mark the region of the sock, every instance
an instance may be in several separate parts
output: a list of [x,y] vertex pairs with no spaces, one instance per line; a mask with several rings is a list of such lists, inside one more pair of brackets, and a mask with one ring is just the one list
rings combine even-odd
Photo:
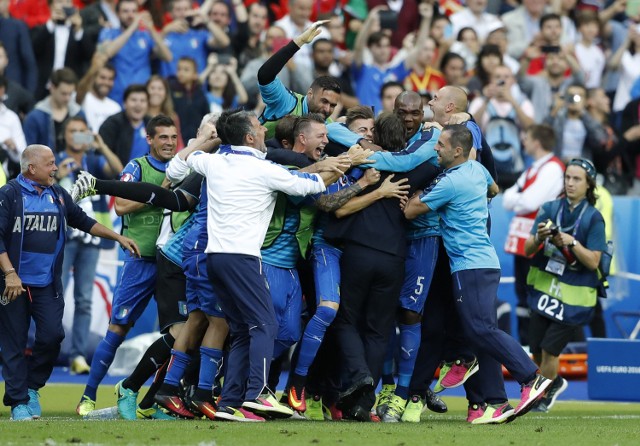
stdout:
[[200,363],[201,359],[201,355],[193,351],[189,351],[188,354],[191,357],[191,361],[188,365],[184,373],[183,380],[185,386],[193,386],[197,387],[197,385],[199,378]]
[[382,375],[381,379],[383,385],[394,385],[395,383],[393,375],[393,366],[394,358],[396,347],[396,328],[394,324],[388,343],[386,355],[385,356],[385,360],[383,364]]
[[177,387],[184,374],[185,369],[191,360],[191,356],[186,353],[182,352],[172,349],[170,362],[168,366],[167,373],[164,382],[169,385],[175,386]]
[[126,338],[108,330],[106,335],[98,345],[92,358],[91,369],[86,387],[83,394],[95,401],[98,387],[105,376],[115,356],[117,349]]
[[118,181],[96,179],[95,189],[99,194],[119,197],[142,203],[147,203],[174,211],[184,211],[189,209],[190,207],[186,197],[183,193],[178,193],[165,189],[153,184],[142,182],[137,183],[133,188],[130,183]]
[[221,365],[223,354],[222,350],[214,348],[204,347],[200,347],[200,352],[201,358],[198,388],[206,390],[212,395],[215,378]]
[[163,384],[168,366],[169,360],[166,360],[157,371],[154,377],[154,379],[149,389],[139,404],[140,409],[148,409],[152,407],[155,402],[154,397],[157,392],[162,385]]
[[302,338],[297,365],[294,372],[298,375],[303,376],[308,376],[308,370],[315,358],[322,342],[327,329],[331,324],[335,318],[337,312],[335,309],[322,305],[317,307],[316,312],[307,325]]
[[395,394],[406,400],[409,395],[409,388],[421,340],[421,323],[410,325],[399,324],[400,332],[400,358],[398,366],[399,376]]
[[132,373],[123,383],[124,388],[137,392],[148,379],[166,362],[171,358],[171,349],[175,340],[170,333],[167,333],[159,338],[148,348]]

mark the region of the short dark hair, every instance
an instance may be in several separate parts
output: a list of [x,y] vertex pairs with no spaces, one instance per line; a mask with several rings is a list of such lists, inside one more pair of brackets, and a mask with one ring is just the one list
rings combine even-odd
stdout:
[[381,86],[380,91],[380,97],[381,99],[384,95],[385,91],[389,88],[396,87],[400,87],[404,92],[405,88],[402,83],[395,81],[387,81]]
[[596,12],[588,10],[584,10],[578,14],[576,19],[578,27],[591,23],[596,23],[600,28],[600,21]]
[[136,3],[137,6],[137,0],[119,0],[116,4],[115,10],[116,14],[120,12],[120,6],[122,3],[129,2]]
[[148,136],[152,138],[155,137],[157,128],[160,127],[175,127],[174,121],[169,117],[165,115],[160,114],[155,116],[150,120],[146,126],[146,132]]
[[196,72],[196,74],[198,70],[197,63],[194,58],[193,58],[189,56],[181,56],[178,60],[178,62],[185,62],[190,63]]
[[4,75],[0,74],[0,88],[6,88],[7,86],[7,81]]
[[554,129],[550,126],[545,124],[534,124],[527,128],[527,132],[532,139],[538,141],[541,145],[546,151],[552,151],[555,146],[556,142],[556,137]]
[[253,125],[252,124],[250,118],[255,115],[250,112],[240,109],[233,109],[222,112],[216,124],[217,131],[223,143],[234,145],[245,145],[245,138],[247,134],[254,135]]
[[313,81],[310,87],[313,91],[322,90],[334,91],[339,94],[341,93],[341,89],[340,85],[338,81],[335,77],[331,76],[319,76]]
[[345,122],[348,128],[355,120],[362,119],[375,119],[374,114],[370,106],[361,105],[357,105],[352,107],[347,110],[346,117],[346,122]]
[[130,84],[125,90],[123,96],[123,102],[127,102],[126,101],[131,94],[138,93],[143,93],[146,95],[147,99],[149,99],[149,95],[145,85],[141,84]]
[[464,66],[466,70],[466,62],[464,58],[460,55],[454,52],[447,52],[442,58],[440,66],[440,71],[443,72],[448,63],[453,60],[458,59],[462,61],[464,65]]
[[334,47],[334,45],[332,41],[326,38],[319,38],[321,39],[314,40],[312,44],[312,51],[315,51],[318,44],[327,43]]
[[385,33],[381,31],[378,31],[371,34],[370,35],[367,40],[367,47],[369,47],[373,45],[379,45],[383,39],[385,39],[390,40],[390,39]]
[[297,117],[292,115],[287,115],[279,120],[275,127],[275,131],[274,136],[277,141],[281,143],[283,140],[287,142],[292,146],[294,141],[293,131]]
[[374,127],[374,143],[387,150],[395,152],[403,148],[406,141],[406,128],[401,118],[395,112],[383,112],[376,119]]
[[58,87],[62,83],[77,85],[78,79],[74,71],[68,68],[62,68],[54,71],[51,75],[50,79],[53,86]]
[[88,124],[85,118],[79,115],[75,115],[75,116],[70,117],[64,121],[62,130],[62,134],[66,133],[66,130],[68,126],[71,122],[79,122],[84,123],[87,128],[89,128]]
[[297,118],[294,123],[293,130],[293,140],[295,141],[299,135],[305,132],[310,128],[312,123],[316,123],[325,124],[325,120],[324,116],[318,113],[308,113]]
[[554,20],[560,22],[562,21],[561,16],[555,13],[548,13],[543,15],[542,15],[539,21],[539,27],[542,28],[546,22]]
[[461,124],[445,125],[442,131],[443,132],[447,131],[450,132],[450,143],[453,148],[457,147],[461,147],[463,150],[463,154],[467,158],[473,145],[473,138],[472,134],[468,128],[464,125]]
[[109,61],[108,61],[99,69],[105,69],[114,73],[114,79],[116,75],[117,77],[117,72],[113,64]]

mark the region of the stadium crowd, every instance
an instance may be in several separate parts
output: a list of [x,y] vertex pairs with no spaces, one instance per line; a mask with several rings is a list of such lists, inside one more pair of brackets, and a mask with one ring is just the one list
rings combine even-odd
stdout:
[[[629,0],[422,1],[410,0],[295,0],[266,2],[207,0],[138,1],[0,0],[0,174],[4,192],[40,184],[43,147],[51,149],[56,163],[45,176],[53,178],[79,205],[70,205],[80,229],[92,229],[80,212],[109,226],[107,196],[115,196],[115,212],[123,218],[123,236],[71,229],[47,254],[65,252],[60,274],[64,286],[75,276],[71,371],[90,375],[76,412],[85,416],[95,409],[97,389],[130,328],[155,295],[162,336],[149,348],[131,375],[116,385],[119,415],[126,419],[206,418],[239,421],[263,421],[269,417],[418,422],[424,408],[443,413],[448,409],[436,393],[464,384],[469,404],[468,423],[501,424],[533,410],[548,411],[567,384],[557,373],[556,359],[577,328],[589,322],[597,308],[599,263],[606,246],[602,217],[595,207],[594,189],[619,195],[640,193],[640,10]],[[489,237],[488,199],[505,190],[505,207],[517,213],[506,248],[515,258],[520,342],[531,347],[535,364],[513,338],[498,328],[495,309],[500,267]],[[141,257],[127,257],[117,283],[109,327],[88,365],[85,359],[93,280],[100,250],[113,247],[113,238]],[[1,343],[6,383],[23,377],[4,394],[15,420],[40,417],[39,392],[56,362],[51,353],[26,367],[12,345]],[[0,214],[5,247],[0,257],[5,282],[0,317],[10,318],[16,301],[42,285],[24,257],[8,264],[12,228],[3,208]],[[545,273],[583,287],[570,302],[537,286]],[[501,366],[523,385],[520,404],[514,409],[506,399]],[[272,393],[291,351],[291,369],[281,401]],[[29,326],[23,315],[16,326],[3,326],[0,338]],[[535,213],[546,202],[561,203],[545,207],[556,231]],[[152,389],[138,402],[138,389],[155,374]],[[36,341],[50,327],[36,318]],[[25,242],[20,249],[32,255],[42,248]],[[439,365],[441,374],[433,390],[429,386]]]

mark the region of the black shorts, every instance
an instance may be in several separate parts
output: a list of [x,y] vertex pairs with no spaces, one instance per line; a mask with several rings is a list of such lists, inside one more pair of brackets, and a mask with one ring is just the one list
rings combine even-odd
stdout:
[[532,354],[540,354],[543,350],[554,356],[559,356],[568,343],[573,339],[576,330],[583,328],[579,325],[569,325],[560,323],[541,315],[534,311],[531,311],[529,326],[529,332],[530,350]]
[[158,315],[159,325],[161,333],[166,333],[173,324],[186,322],[187,317],[186,286],[186,278],[184,274],[183,269],[171,261],[158,249],[156,256],[157,264],[157,277],[155,294],[158,310]]

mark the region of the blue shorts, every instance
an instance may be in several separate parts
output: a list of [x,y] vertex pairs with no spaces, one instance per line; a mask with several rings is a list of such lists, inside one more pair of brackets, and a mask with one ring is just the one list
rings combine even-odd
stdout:
[[312,254],[313,262],[313,269],[315,284],[317,305],[322,301],[328,301],[340,304],[340,259],[342,255],[342,251],[336,247],[326,244],[318,244],[313,246]]
[[282,268],[263,263],[263,271],[268,284],[278,325],[278,332],[276,339],[282,341],[292,341],[296,342],[300,339],[302,332],[302,326],[301,317],[303,300],[299,277],[296,269]]
[[125,260],[113,295],[111,316],[110,323],[118,325],[127,325],[136,321],[144,311],[155,291],[157,275],[157,266],[155,260],[137,259],[135,260]]
[[439,236],[428,236],[408,241],[408,251],[405,263],[405,278],[401,293],[400,302],[400,308],[418,313],[422,315],[438,257],[438,253],[440,238]]
[[201,310],[207,315],[217,317],[224,318],[224,314],[221,309],[218,302],[218,298],[213,289],[213,285],[209,279],[207,271],[206,253],[198,253],[187,257],[185,256],[183,260],[183,266],[186,278],[186,289],[187,311],[190,313],[195,310]]

